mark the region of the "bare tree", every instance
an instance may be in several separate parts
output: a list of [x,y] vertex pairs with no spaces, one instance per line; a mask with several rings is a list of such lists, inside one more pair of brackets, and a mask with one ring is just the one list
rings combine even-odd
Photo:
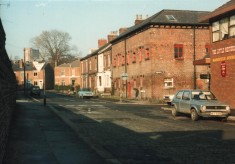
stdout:
[[54,65],[59,64],[61,64],[62,61],[61,60],[62,58],[66,58],[66,56],[71,56],[71,52],[75,51],[74,50],[74,47],[69,46],[69,42],[71,39],[70,35],[66,32],[65,32],[54,30],[50,31],[44,31],[38,36],[32,39],[32,42],[33,46],[40,50],[40,54],[43,60],[51,60],[51,61]]

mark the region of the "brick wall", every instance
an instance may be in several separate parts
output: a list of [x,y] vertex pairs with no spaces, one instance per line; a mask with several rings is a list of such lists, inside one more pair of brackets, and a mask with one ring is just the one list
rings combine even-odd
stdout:
[[[210,57],[212,58],[211,63],[211,89],[212,91],[219,100],[230,105],[232,107],[231,108],[235,109],[235,89],[234,85],[235,77],[235,58],[235,51],[231,49],[230,48],[230,52],[225,52],[225,48],[228,47],[234,46],[235,38],[231,38],[229,39],[220,41],[212,44],[212,50],[223,50],[221,51],[217,51],[217,54],[214,54]],[[221,62],[225,62],[226,66],[226,75],[224,78],[221,74]],[[229,58],[226,57],[231,56],[233,57],[233,59]],[[224,53],[223,51],[224,48]]]
[[11,63],[8,57],[7,53],[5,49],[5,33],[0,19],[0,164],[1,164],[4,156],[7,142],[8,138],[8,132],[11,119],[12,112],[15,107],[16,99],[16,79],[11,66]]
[[[153,27],[134,35],[126,40],[120,41],[112,46],[112,63],[116,62],[115,66],[113,66],[113,79],[116,95],[120,94],[120,85],[129,98],[133,98],[135,96],[135,92],[134,88],[138,88],[141,92],[142,89],[145,98],[162,99],[163,95],[168,94],[174,94],[176,90],[184,88],[193,89],[194,87],[194,68],[193,64],[194,46],[193,38],[194,32],[192,27],[172,27],[161,26],[157,27]],[[195,40],[195,49],[196,59],[201,59],[206,55],[205,46],[210,43],[209,36],[209,29],[206,27],[198,27],[195,32],[196,39]],[[207,81],[199,79],[201,73],[207,73],[208,69],[209,68],[201,66],[196,68],[197,87],[203,89],[208,87]],[[184,60],[176,60],[174,57],[174,44],[183,44],[184,50]],[[125,66],[120,63],[122,56],[125,56],[125,53],[130,55],[130,63]],[[166,88],[164,85],[164,80],[169,79],[173,78],[174,87],[170,88]],[[122,72],[127,72],[129,77],[127,81],[120,80]],[[136,56],[136,62],[132,62],[132,57],[134,53]],[[149,53],[149,58],[146,58],[146,49]],[[142,54],[142,59],[139,58],[139,50]],[[124,51],[126,46],[126,52]]]

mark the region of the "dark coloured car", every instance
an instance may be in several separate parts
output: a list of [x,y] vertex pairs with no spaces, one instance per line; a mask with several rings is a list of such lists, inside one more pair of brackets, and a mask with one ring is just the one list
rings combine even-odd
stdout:
[[30,95],[35,95],[40,96],[40,87],[38,86],[32,86],[30,91]]
[[193,121],[195,121],[199,119],[199,117],[218,117],[225,120],[229,116],[230,112],[230,106],[218,101],[214,95],[210,91],[194,90],[179,90],[175,95],[172,101],[172,114],[174,117],[178,115],[180,113],[190,114]]

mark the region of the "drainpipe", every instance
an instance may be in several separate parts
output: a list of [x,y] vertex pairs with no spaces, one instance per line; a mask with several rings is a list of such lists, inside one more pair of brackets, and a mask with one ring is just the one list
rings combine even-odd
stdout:
[[[126,49],[127,51],[126,44],[126,38],[124,43],[125,45],[125,73],[127,73],[127,54]],[[126,99],[127,97],[127,88],[128,90],[127,83],[127,78],[126,81]]]
[[[197,60],[196,59],[196,30],[194,25],[193,27],[193,61]],[[194,78],[193,77],[194,80],[194,89],[196,89],[196,65],[194,65],[194,76],[193,74]]]

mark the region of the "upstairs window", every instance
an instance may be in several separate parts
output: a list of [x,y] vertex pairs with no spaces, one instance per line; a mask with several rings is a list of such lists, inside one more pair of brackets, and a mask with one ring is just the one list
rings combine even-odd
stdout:
[[137,54],[133,53],[132,58],[132,63],[136,63],[136,55]]
[[122,56],[122,65],[125,65],[125,56]]
[[183,44],[175,44],[174,47],[174,58],[177,59],[183,59]]
[[220,27],[221,31],[220,36],[220,40],[227,39],[228,37],[228,18],[224,18],[226,19],[222,19],[220,22]]
[[212,23],[212,32],[213,42],[218,41],[219,41],[219,35],[220,37],[219,32],[220,32],[219,29],[219,21]]
[[147,48],[145,51],[145,58],[147,61],[150,57],[149,49]]
[[34,72],[34,76],[37,76],[37,72]]
[[235,35],[235,15],[230,17],[230,22],[229,35],[230,37],[234,37]]

